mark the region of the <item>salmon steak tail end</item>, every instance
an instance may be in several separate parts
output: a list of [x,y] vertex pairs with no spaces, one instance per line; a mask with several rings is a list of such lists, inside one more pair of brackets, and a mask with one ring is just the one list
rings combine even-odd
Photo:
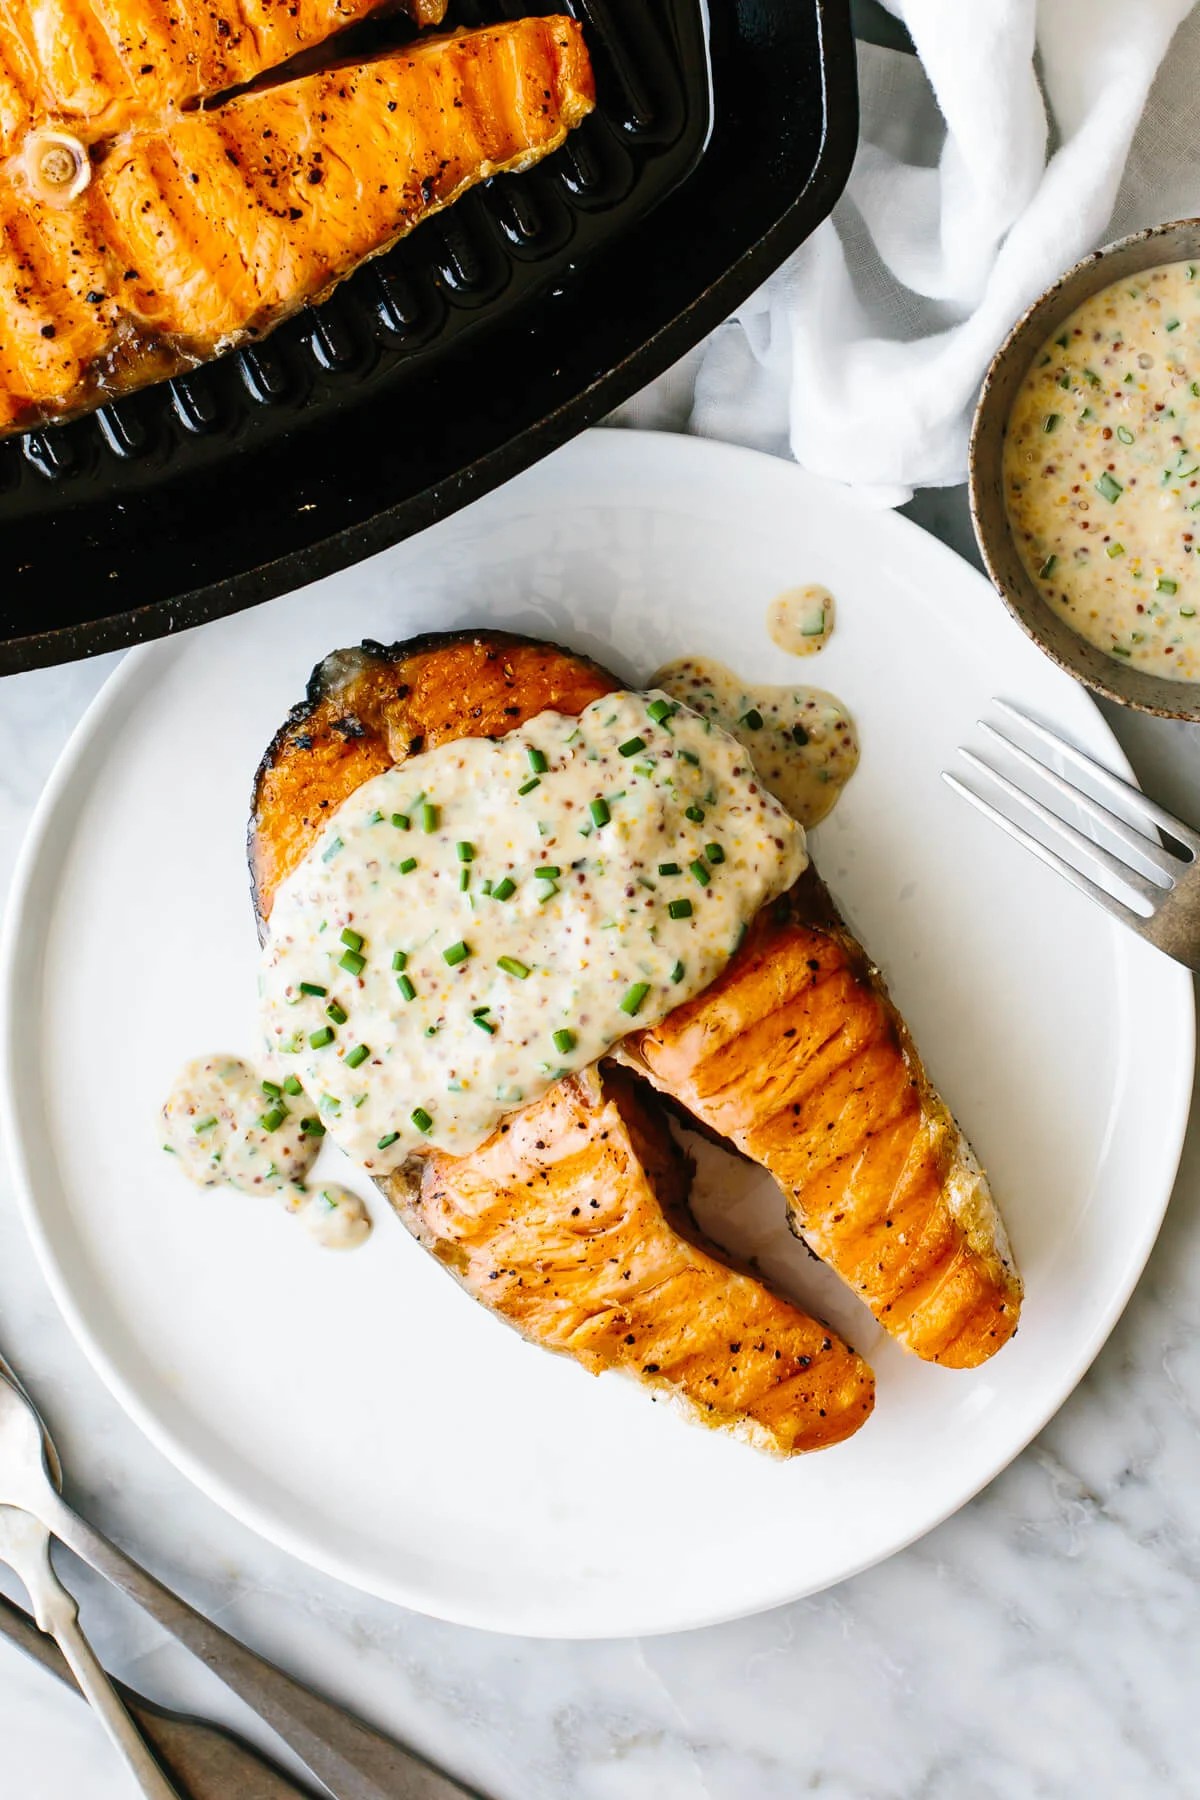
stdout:
[[[96,77],[94,94],[58,87],[58,117],[36,116],[25,103],[40,74],[18,37],[0,55],[0,238],[0,435],[71,417],[263,335],[477,184],[499,173],[524,170],[554,151],[595,106],[592,72],[580,29],[569,17],[527,19],[419,42],[401,51],[241,94],[211,110],[176,111],[185,77],[170,58],[146,67],[147,91],[132,91],[121,68]],[[249,62],[224,64],[239,82],[294,51],[296,31],[319,36],[369,9],[302,0],[277,44],[266,30]]]

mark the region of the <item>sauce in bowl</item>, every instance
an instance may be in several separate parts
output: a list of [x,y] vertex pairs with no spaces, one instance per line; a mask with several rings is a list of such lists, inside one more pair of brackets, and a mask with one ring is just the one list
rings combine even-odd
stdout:
[[1043,345],[1019,390],[1008,425],[1004,455],[1004,488],[1010,523],[1027,570],[1049,608],[1109,656],[1154,675],[1200,682],[1200,574],[1194,550],[1200,531],[1200,264],[1174,262],[1114,283],[1080,305]]

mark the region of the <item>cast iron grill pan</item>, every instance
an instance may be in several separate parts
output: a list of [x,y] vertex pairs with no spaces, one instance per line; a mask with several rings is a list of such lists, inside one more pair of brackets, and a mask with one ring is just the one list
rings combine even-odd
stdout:
[[[0,443],[0,673],[119,646],[218,616],[316,577],[413,532],[521,469],[625,397],[703,336],[828,210],[847,173],[856,127],[850,31],[838,0],[722,0],[710,23],[712,67],[699,0],[451,0],[455,25],[569,9],[582,19],[597,75],[598,109],[544,165],[477,190],[351,278],[320,308],[298,315],[260,343],[113,404],[87,418]],[[350,43],[356,56],[396,41],[401,28],[392,22],[361,27]]]

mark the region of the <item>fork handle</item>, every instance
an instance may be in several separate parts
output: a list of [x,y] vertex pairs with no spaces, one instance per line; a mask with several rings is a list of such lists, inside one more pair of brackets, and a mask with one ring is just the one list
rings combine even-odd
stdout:
[[255,1653],[192,1608],[77,1515],[57,1494],[40,1497],[39,1514],[54,1534],[89,1565],[124,1592],[199,1659],[264,1720],[328,1788],[336,1800],[482,1800],[480,1796],[319,1695]]
[[179,1800],[178,1790],[167,1780],[80,1627],[74,1599],[56,1581],[34,1596],[38,1623],[54,1637],[79,1686],[147,1800]]

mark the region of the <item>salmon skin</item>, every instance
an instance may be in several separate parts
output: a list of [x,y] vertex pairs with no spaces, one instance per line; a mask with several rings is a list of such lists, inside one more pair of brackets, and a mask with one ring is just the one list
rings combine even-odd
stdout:
[[[377,10],[380,0],[0,0],[0,158],[17,153],[27,132],[44,127],[66,129],[90,144],[249,82]],[[404,9],[420,25],[441,23],[446,0],[410,0]]]
[[[607,1066],[562,1079],[539,1100],[509,1118],[470,1156],[422,1155],[377,1184],[413,1234],[476,1299],[535,1344],[572,1357],[593,1373],[615,1368],[675,1402],[692,1417],[781,1456],[833,1445],[857,1430],[872,1410],[875,1383],[869,1367],[840,1337],[702,1237],[686,1207],[689,1171],[649,1086]],[[499,736],[550,708],[573,715],[614,687],[613,677],[586,658],[534,640],[490,632],[433,636],[390,648],[372,644],[331,654],[314,672],[305,701],[292,712],[268,748],[255,781],[248,846],[256,914],[264,930],[278,886],[302,860],[333,809],[375,774],[423,750],[468,735]]]
[[63,204],[33,192],[12,160],[0,176],[0,434],[66,418],[264,334],[476,184],[500,172],[525,169],[557,148],[594,105],[592,73],[580,29],[571,18],[529,19],[420,43],[404,51],[241,95],[213,111],[180,114],[124,135],[91,152],[88,185]]
[[[864,1301],[887,1331],[918,1357],[950,1367],[975,1367],[995,1353],[1017,1328],[1023,1292],[998,1210],[970,1146],[934,1088],[878,971],[840,918],[816,871],[810,868],[791,892],[761,912],[717,982],[653,1028],[623,1038],[615,1057],[658,1089],[685,1117],[769,1170],[784,1191],[793,1229]],[[464,735],[500,735],[547,708],[576,713],[619,683],[590,660],[545,643],[491,632],[437,636],[390,648],[373,644],[332,654],[315,670],[306,696],[270,745],[256,779],[249,845],[258,917],[265,921],[275,886],[303,859],[332,808],[375,772],[425,748]]]

